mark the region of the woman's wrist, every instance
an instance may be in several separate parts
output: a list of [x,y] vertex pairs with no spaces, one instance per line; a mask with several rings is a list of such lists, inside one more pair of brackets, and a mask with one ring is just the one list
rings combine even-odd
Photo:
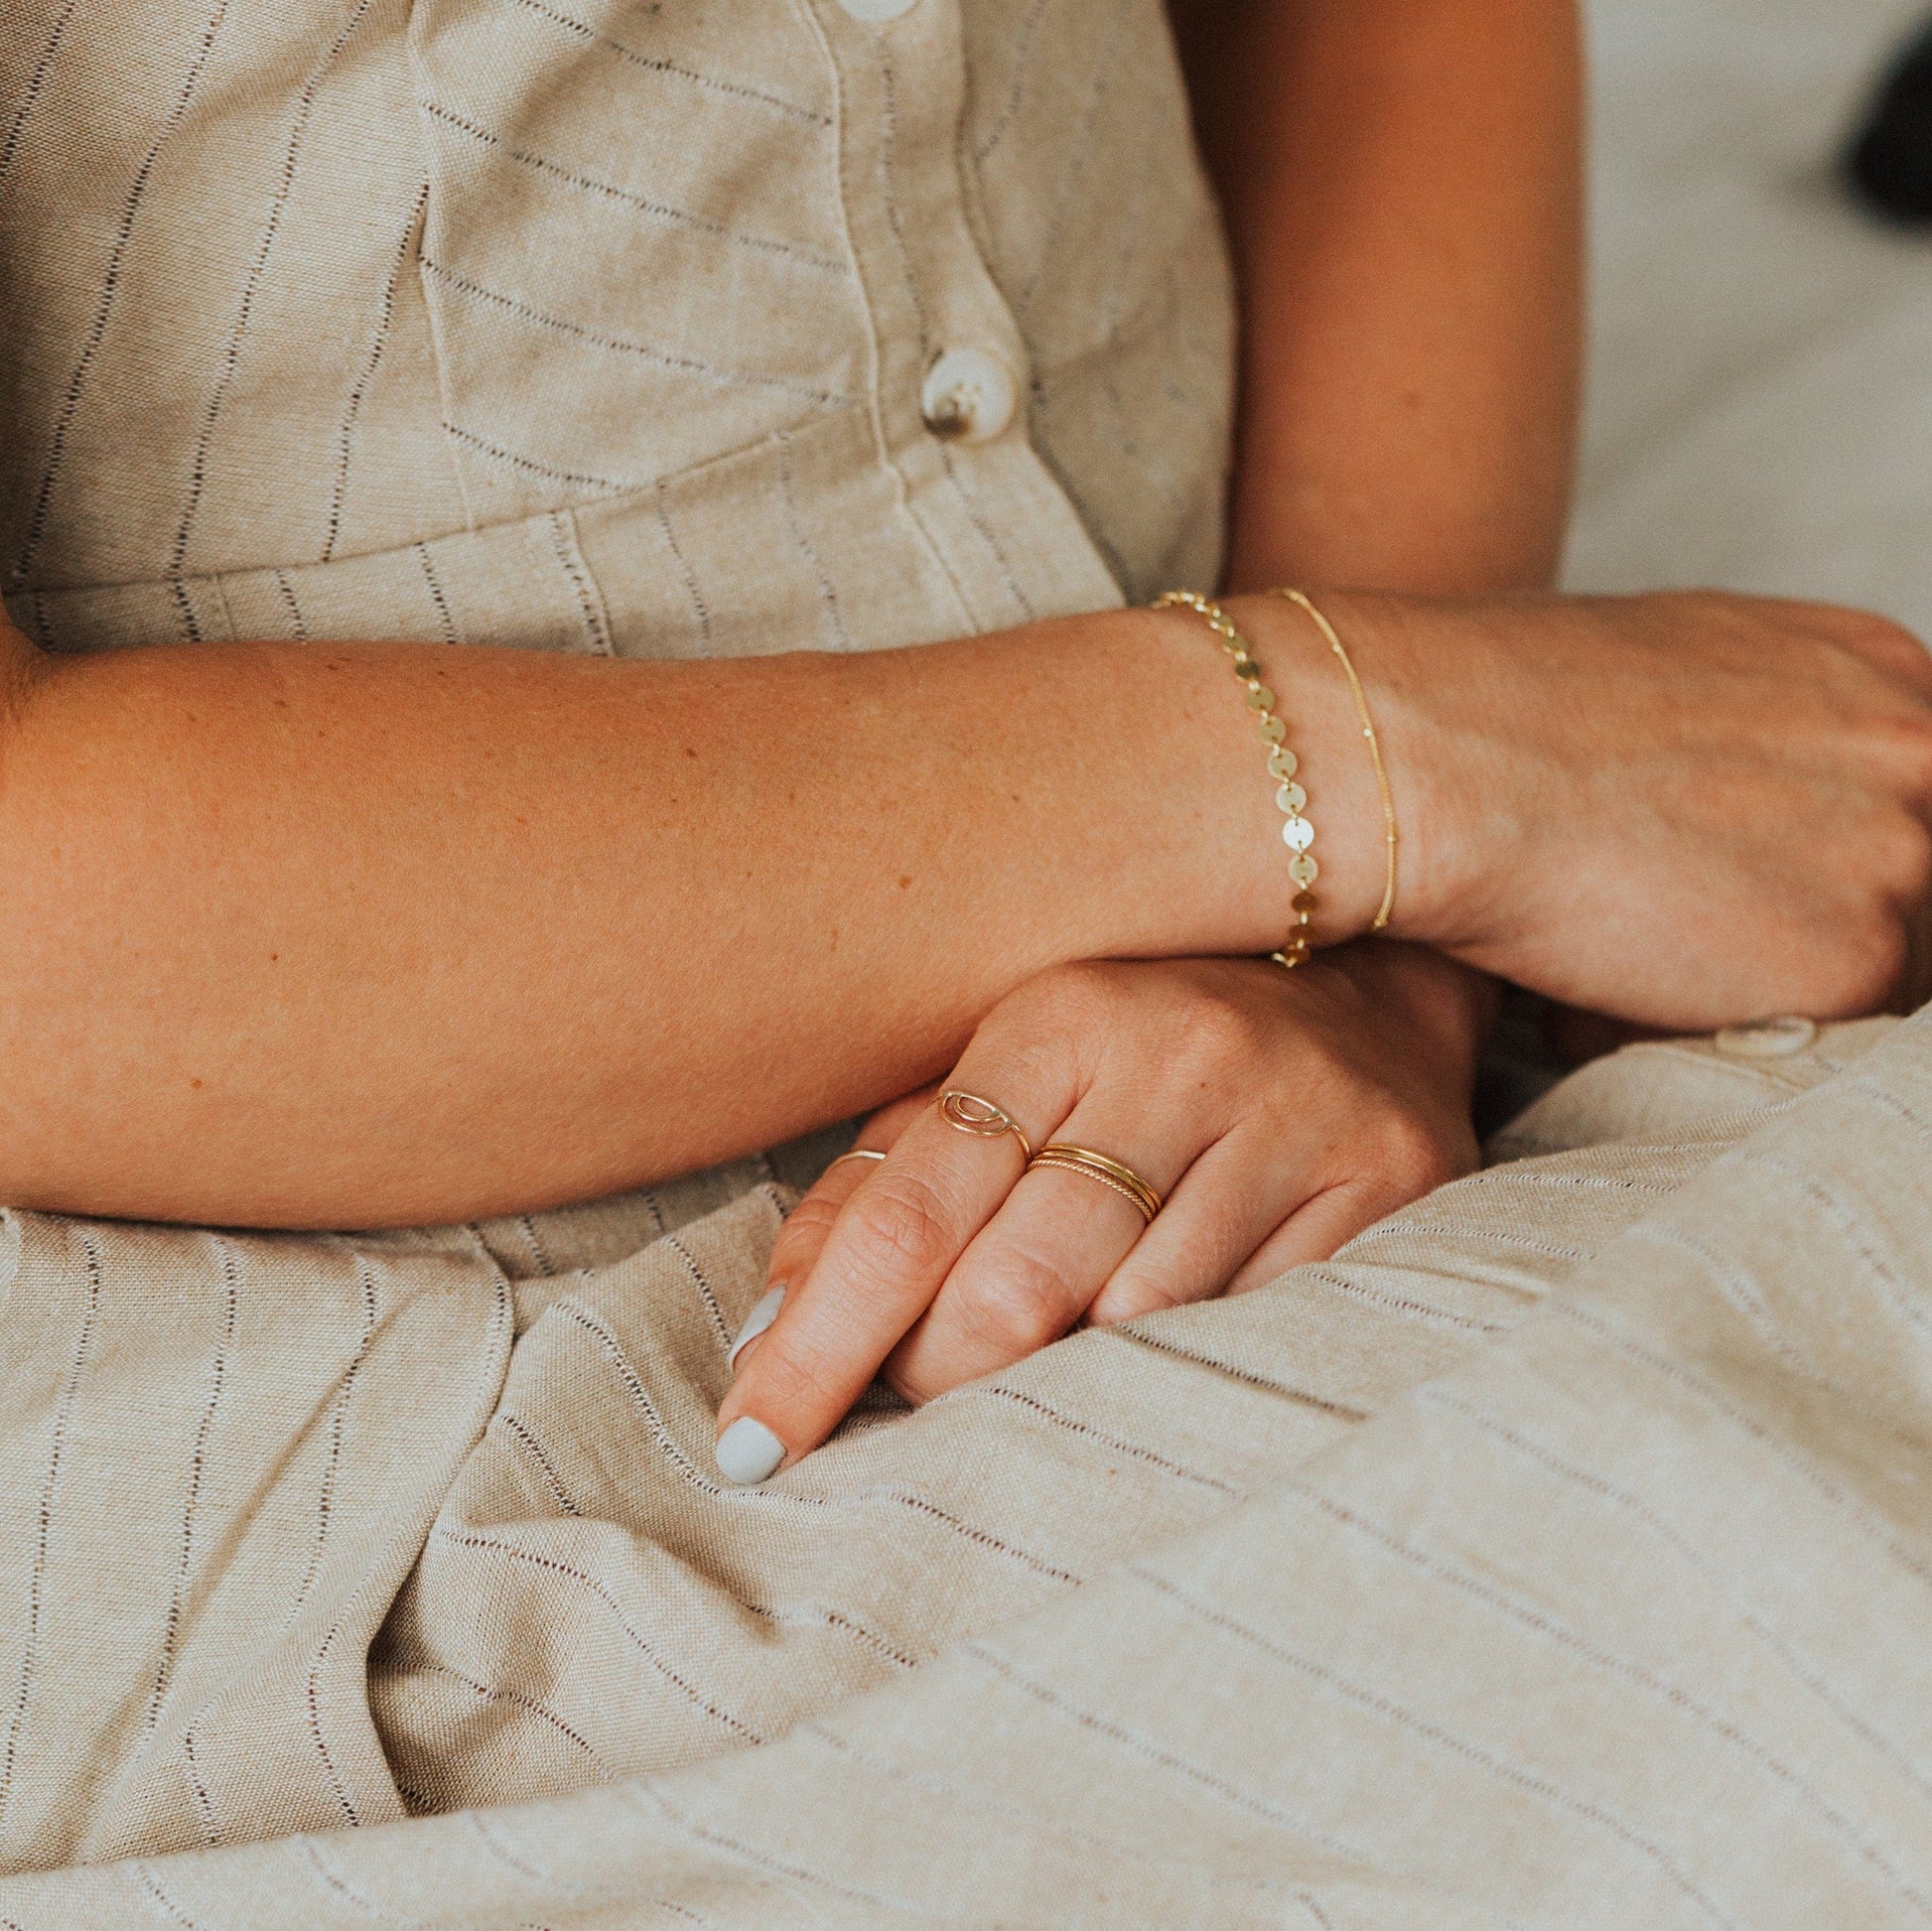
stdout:
[[[1315,831],[1312,938],[1318,946],[1338,945],[1368,932],[1383,901],[1388,878],[1388,847],[1377,767],[1345,670],[1310,616],[1279,595],[1250,595],[1224,599],[1221,607],[1250,646],[1286,727],[1285,746],[1297,759],[1296,780],[1308,794],[1302,812]],[[1468,841],[1443,835],[1447,788],[1432,767],[1432,744],[1414,699],[1412,664],[1433,647],[1432,629],[1441,623],[1429,607],[1389,596],[1317,591],[1313,599],[1343,640],[1363,689],[1391,785],[1399,839],[1390,933],[1434,943],[1453,927],[1450,907],[1461,893],[1460,882],[1444,875],[1445,860],[1470,849]],[[1255,840],[1246,876],[1261,889],[1285,936],[1296,918],[1291,905],[1297,890],[1271,775],[1238,687],[1229,683],[1221,741],[1227,746],[1227,837]],[[1215,637],[1201,618],[1187,610],[1170,610],[1152,619],[1183,637],[1197,638],[1203,678],[1212,674]]]

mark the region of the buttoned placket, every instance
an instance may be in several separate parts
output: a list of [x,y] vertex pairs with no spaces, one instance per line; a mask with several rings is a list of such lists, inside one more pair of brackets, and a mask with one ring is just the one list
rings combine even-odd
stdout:
[[966,83],[960,0],[795,0],[808,10],[838,76],[841,189],[846,224],[872,339],[873,412],[880,458],[897,479],[901,503],[958,594],[965,622],[979,630],[1008,626],[1050,613],[1118,607],[1122,595],[1067,496],[1029,442],[1025,416],[1030,354],[1011,308],[981,254],[967,209],[958,136]]

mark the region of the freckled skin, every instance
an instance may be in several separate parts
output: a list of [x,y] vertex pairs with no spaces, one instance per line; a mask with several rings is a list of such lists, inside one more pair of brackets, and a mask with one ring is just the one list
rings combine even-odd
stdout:
[[[1034,977],[1076,960],[1266,953],[1291,923],[1277,819],[1240,711],[1195,620],[1110,610],[903,651],[813,653],[663,663],[393,641],[178,645],[56,659],[0,627],[0,1200],[86,1213],[275,1226],[416,1224],[536,1208],[682,1173],[883,1103],[944,1072],[988,1014]],[[1745,604],[1433,603],[1438,592],[1517,592],[1545,581],[1561,539],[1577,359],[1577,20],[1568,0],[1176,0],[1201,128],[1227,212],[1245,308],[1231,585],[1307,584],[1349,639],[1382,720],[1398,800],[1413,824],[1394,930],[1564,996],[1651,1001],[1640,1017],[1677,1025],[1873,998],[1924,880],[1911,794],[1921,722],[1858,686],[1833,619]],[[1381,894],[1378,806],[1347,694],[1278,599],[1229,601],[1285,691],[1322,839],[1320,942],[1360,931]],[[1610,763],[1573,701],[1569,663],[1646,662],[1631,690],[1589,686],[1663,780],[1725,733],[1753,812],[1780,833],[1770,862],[1685,787],[1630,802],[1642,839],[1578,860],[1605,816],[1587,774]],[[1710,681],[1714,633],[1738,652],[1737,679]],[[1784,666],[1770,697],[1749,684],[1757,660]],[[1833,820],[1825,852],[1795,848],[1819,817]],[[1600,978],[1638,950],[1658,972]],[[1498,823],[1525,848],[1493,855]]]

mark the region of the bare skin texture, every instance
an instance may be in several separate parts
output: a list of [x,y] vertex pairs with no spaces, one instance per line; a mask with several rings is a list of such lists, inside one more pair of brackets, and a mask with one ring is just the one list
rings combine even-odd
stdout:
[[[1459,1107],[1482,1001],[1458,972],[1388,947],[1337,953],[1295,986],[1257,965],[1197,963],[1278,943],[1293,891],[1245,711],[1196,619],[1121,612],[876,656],[648,665],[388,644],[171,646],[51,662],[9,631],[0,744],[0,1199],[84,1212],[278,1226],[426,1222],[560,1202],[682,1172],[917,1090],[979,1050],[1037,1061],[1043,1111],[1107,1088],[1173,1123],[1150,1164],[1272,1139],[1267,1172],[1228,1175],[1296,1223],[1295,1190],[1335,1199],[1302,1228],[1316,1247],[1394,1200],[1363,1183],[1371,1168],[1413,1191],[1467,1155]],[[1572,605],[1516,594],[1444,603],[1389,592],[1525,591],[1545,575],[1559,529],[1574,341],[1522,363],[1517,428],[1487,418],[1501,376],[1458,328],[1413,343],[1414,301],[1368,301],[1338,242],[1330,317],[1290,303],[1275,337],[1248,313],[1249,419],[1292,425],[1333,385],[1368,413],[1356,438],[1246,435],[1236,500],[1238,583],[1290,574],[1383,588],[1322,596],[1369,681],[1406,828],[1397,934],[1601,1010],[1666,1025],[1868,1009],[1902,983],[1925,891],[1932,700],[1918,646],[1872,619],[1716,598]],[[1394,49],[1409,34],[1475,35],[1491,85],[1524,96],[1492,126],[1542,129],[1483,206],[1496,258],[1448,230],[1454,200],[1412,178],[1383,272],[1408,291],[1451,258],[1458,288],[1536,292],[1574,212],[1575,174],[1545,167],[1575,117],[1555,5],[1523,70],[1453,9],[1305,3],[1289,9],[1336,59],[1344,14],[1384,44],[1390,86],[1429,71]],[[1320,838],[1323,942],[1359,936],[1381,892],[1379,817],[1351,704],[1317,637],[1277,599],[1232,604],[1291,710]],[[788,1315],[754,1353],[724,1419],[758,1405],[800,1452],[918,1317],[911,1278],[936,1308],[947,1251],[915,1242],[862,1333],[829,1352]],[[1206,1275],[1130,1278],[1102,1310],[1216,1289],[1290,1252],[1231,1230]],[[925,1393],[1052,1331],[1037,1319],[994,1345],[898,1357],[906,1387]],[[1221,1041],[1183,1107],[1145,1063],[1186,1034]],[[1008,1167],[937,1229],[960,1249],[1018,1176]],[[1413,363],[1428,405],[1389,426],[1379,368]],[[1320,205],[1236,204],[1236,228],[1297,220],[1318,242]],[[1356,509],[1374,451],[1386,464],[1386,519]],[[1293,1078],[1322,1098],[1291,1129],[1272,1089]],[[1327,92],[1310,52],[1292,73],[1303,99]],[[1244,1054],[1270,1078],[1230,1079]]]
[[[1229,583],[1345,583],[1437,593],[1548,588],[1560,553],[1570,483],[1581,351],[1580,46],[1571,0],[1494,9],[1437,0],[1171,0],[1202,149],[1226,212],[1240,290],[1243,351]],[[1079,1109],[1080,1129],[1151,1176],[1189,1177],[1145,1240],[1134,1208],[1083,1179],[1041,1171],[1017,1191],[1018,1154],[918,1132],[900,1145],[905,1105],[870,1123],[864,1143],[897,1149],[891,1168],[835,1167],[811,1192],[780,1241],[759,1320],[788,1310],[766,1356],[725,1408],[772,1414],[787,1440],[818,1438],[880,1359],[901,1393],[920,1398],[1023,1353],[1081,1317],[1100,1321],[1257,1282],[1332,1247],[1475,1158],[1465,1102],[1489,993],[1478,977],[1409,948],[1342,951],[1294,984],[1266,966],[1219,967],[1210,990],[1192,963],[1111,973],[1037,982],[995,1011],[967,1053],[978,1077],[1005,1096],[1026,1088],[1028,1029],[1052,1024],[1052,1042],[1109,1048]],[[1161,1092],[1177,1047],[1200,1084],[1229,1103],[1217,1130]],[[866,1178],[874,1182],[820,1269],[815,1266],[838,1211]]]
[[1226,211],[1241,293],[1242,399],[1228,581],[1243,590],[1285,582],[1355,585],[1436,595],[1549,587],[1559,563],[1570,491],[1582,355],[1581,48],[1572,0],[1472,6],[1468,0],[1170,0],[1194,98],[1197,135]]
[[[387,645],[164,649],[55,665],[9,637],[18,719],[0,746],[1,915],[11,936],[0,978],[0,1034],[13,1075],[0,1102],[0,1198],[86,1210],[285,1225],[426,1220],[572,1198],[694,1167],[879,1102],[946,1069],[996,1000],[1039,969],[1086,956],[1259,949],[1284,931],[1290,889],[1234,693],[1192,621],[1109,617],[856,665],[802,658],[750,665],[592,665]],[[1529,431],[1493,433],[1498,364],[1441,305],[1445,253],[1459,253],[1464,323],[1574,285],[1576,34],[1566,0],[1518,8],[1517,40],[1419,1],[1302,0],[1285,9],[1189,0],[1183,19],[1204,129],[1256,128],[1239,153],[1209,144],[1246,281],[1246,424],[1337,423],[1290,463],[1279,435],[1246,434],[1234,512],[1270,544],[1237,543],[1236,583],[1283,573],[1425,590],[1532,586],[1545,578],[1563,526],[1563,466],[1521,460],[1569,436],[1576,327],[1546,296],[1499,341]],[[1323,816],[1324,937],[1341,935],[1373,888],[1347,850],[1370,802],[1332,671],[1287,613],[1257,609],[1252,625],[1295,690],[1296,737]],[[1433,66],[1477,69],[1522,152],[1461,132],[1468,182],[1410,166],[1417,137],[1440,149]],[[1333,466],[1366,463],[1390,513],[1339,522],[1317,500],[1361,491]],[[1428,402],[1426,434],[1372,404],[1392,367]],[[1327,103],[1343,78],[1371,139],[1338,142]],[[1331,261],[1319,295],[1285,304],[1280,282]],[[1331,172],[1318,196],[1293,189],[1316,148]],[[1463,473],[1478,446],[1494,480],[1476,492]],[[1436,286],[1439,321],[1418,328],[1418,289]],[[1404,909],[1422,911],[1426,882],[1413,866]],[[1483,189],[1479,225],[1458,205],[1473,181]]]
[[[1553,599],[1430,606],[1354,598],[1340,605],[1384,673],[1377,699],[1408,822],[1429,830],[1409,851],[1420,894],[1399,928],[1573,1004],[1670,1028],[1779,1012],[1850,1013],[1922,989],[1932,772],[1932,666],[1918,642],[1879,621],[1829,610],[1711,597],[1564,604]],[[771,1261],[783,1311],[749,1353],[720,1414],[726,1428],[752,1417],[764,1433],[735,1437],[729,1473],[820,1441],[881,1366],[900,1393],[919,1400],[1019,1357],[1086,1317],[1103,1321],[1264,1281],[1314,1258],[1473,1161],[1465,1104],[1481,1003],[1475,984],[1434,955],[1370,941],[1331,951],[1293,979],[1253,962],[1071,968],[1032,981],[994,1010],[959,1062],[953,1081],[1006,1107],[1034,1145],[1064,1139],[1121,1158],[1172,1198],[1145,1234],[1130,1203],[1066,1172],[1025,1172],[1017,1144],[959,1135],[931,1107],[887,1109],[861,1137],[889,1160],[833,1168],[787,1226]]]

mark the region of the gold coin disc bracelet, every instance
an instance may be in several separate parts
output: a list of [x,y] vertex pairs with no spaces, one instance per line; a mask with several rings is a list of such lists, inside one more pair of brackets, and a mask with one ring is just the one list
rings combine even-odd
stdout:
[[1292,603],[1315,623],[1344,671],[1373,766],[1383,812],[1386,860],[1385,887],[1380,905],[1370,924],[1377,932],[1388,926],[1397,891],[1399,838],[1392,790],[1363,687],[1340,638],[1330,621],[1304,592],[1291,588],[1279,588],[1273,593]]
[[1285,816],[1281,835],[1291,854],[1288,870],[1298,889],[1292,903],[1298,922],[1281,949],[1267,956],[1291,972],[1309,961],[1311,946],[1310,923],[1317,902],[1311,889],[1318,876],[1318,866],[1311,851],[1315,831],[1305,814],[1308,793],[1296,779],[1299,759],[1285,747],[1286,725],[1274,712],[1276,693],[1266,685],[1248,643],[1218,604],[1190,590],[1170,590],[1155,600],[1152,609],[1188,608],[1209,623],[1245,690],[1247,707],[1254,713],[1267,758],[1267,770],[1277,784],[1276,803]]

